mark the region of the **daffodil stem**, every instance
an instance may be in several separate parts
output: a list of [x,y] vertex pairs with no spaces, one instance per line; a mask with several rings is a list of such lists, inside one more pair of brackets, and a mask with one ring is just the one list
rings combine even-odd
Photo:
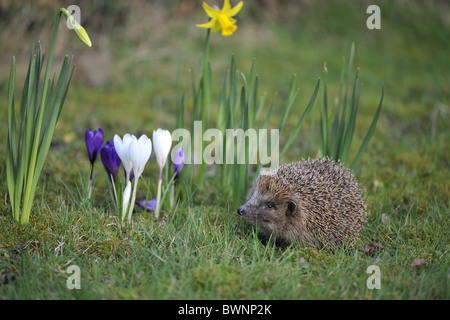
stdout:
[[[205,44],[205,49],[203,65],[202,88],[202,98],[201,115],[201,119],[204,124],[202,127],[205,131],[206,130],[209,112],[210,104],[210,91],[211,89],[209,84],[210,80],[210,76],[208,68],[209,52],[209,42],[211,29],[208,29],[207,32]],[[202,136],[203,134],[205,132],[202,132]]]
[[156,204],[155,213],[155,218],[157,219],[159,218],[160,204],[161,197],[162,179],[162,168],[160,168],[159,175],[158,185],[157,192]]
[[[207,29],[205,44],[205,48],[203,64],[203,74],[201,79],[202,83],[201,86],[202,91],[201,108],[201,113],[200,118],[203,124],[202,129],[202,137],[208,125],[208,119],[210,104],[210,98],[211,94],[210,91],[211,89],[209,84],[210,80],[210,76],[208,68],[209,52],[209,44],[211,29]],[[199,168],[199,186],[200,190],[203,188],[205,172],[206,170],[206,164],[202,161]]]
[[205,44],[205,52],[204,57],[203,72],[205,72],[207,65],[209,57],[209,41],[210,37],[211,29],[207,29],[207,32]]

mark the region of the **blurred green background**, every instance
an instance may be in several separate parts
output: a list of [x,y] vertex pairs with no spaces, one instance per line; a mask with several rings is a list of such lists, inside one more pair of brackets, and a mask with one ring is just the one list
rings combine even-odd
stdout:
[[[448,1],[290,1],[261,0],[247,1],[238,16],[238,29],[234,35],[225,38],[219,33],[211,35],[210,56],[213,73],[213,83],[217,98],[231,55],[235,55],[238,68],[248,75],[252,59],[256,57],[256,71],[259,76],[260,92],[267,92],[267,108],[275,91],[280,95],[276,107],[282,109],[292,75],[296,73],[300,94],[287,125],[293,127],[310,98],[318,78],[322,76],[324,61],[328,68],[329,100],[337,95],[342,57],[348,57],[352,41],[356,44],[355,66],[360,68],[360,78],[363,84],[354,148],[358,147],[371,121],[384,85],[385,97],[382,111],[374,137],[361,161],[362,172],[357,172],[373,184],[391,179],[402,169],[414,170],[422,168],[434,193],[446,198],[450,192],[447,182],[450,156],[446,142],[449,136],[450,67],[450,5]],[[151,134],[158,127],[174,130],[176,123],[176,74],[179,69],[182,85],[191,70],[198,71],[198,59],[203,52],[205,31],[194,26],[207,20],[200,1],[57,1],[53,0],[25,1],[0,0],[0,80],[1,140],[6,140],[6,95],[10,61],[14,54],[18,62],[17,88],[21,87],[33,42],[39,40],[47,52],[56,9],[74,4],[81,8],[81,23],[89,33],[93,44],[92,48],[87,48],[61,23],[56,46],[55,72],[65,54],[73,54],[76,67],[74,78],[56,131],[46,167],[47,173],[55,172],[69,182],[88,166],[83,139],[85,130],[103,127],[105,140],[126,132]],[[318,130],[312,131],[309,120],[283,162],[316,155],[318,143]],[[369,30],[366,26],[367,6],[377,4],[381,10],[381,30]],[[0,162],[4,164],[5,144],[0,144]],[[188,86],[187,114],[192,104]],[[436,169],[446,174],[429,176]],[[222,1],[212,1],[208,4],[222,6]],[[273,123],[277,123],[279,115],[275,111]],[[281,147],[286,137],[281,133]],[[157,166],[151,161],[148,166]]]

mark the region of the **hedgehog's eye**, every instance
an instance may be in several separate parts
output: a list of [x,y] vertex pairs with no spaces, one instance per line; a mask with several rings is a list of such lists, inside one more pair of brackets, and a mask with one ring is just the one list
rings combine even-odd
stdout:
[[269,202],[268,204],[267,202],[267,208],[269,209],[273,209],[274,208],[274,204]]

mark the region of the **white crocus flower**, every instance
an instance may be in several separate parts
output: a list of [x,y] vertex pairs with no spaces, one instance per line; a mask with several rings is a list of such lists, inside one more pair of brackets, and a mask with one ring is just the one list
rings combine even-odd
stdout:
[[157,193],[155,213],[155,217],[158,218],[159,216],[160,204],[162,181],[162,171],[165,164],[170,151],[172,142],[172,138],[171,134],[168,130],[164,130],[159,128],[159,129],[153,132],[153,144],[156,156],[157,162],[159,166],[159,176]]
[[132,136],[128,133],[124,135],[123,139],[122,139],[116,134],[114,137],[114,147],[118,155],[121,160],[126,173],[126,181],[129,181],[130,173],[133,166],[131,161],[129,149],[130,149],[130,144],[132,140]]
[[134,136],[132,136],[129,151],[130,158],[134,172],[135,178],[139,178],[143,172],[146,164],[150,157],[152,150],[152,143],[150,139],[144,134],[138,139]]
[[122,223],[125,218],[127,211],[130,199],[131,191],[131,183],[129,180],[123,194],[122,211]]
[[[125,134],[122,140],[118,135],[114,135],[114,146],[118,155],[122,162],[126,173],[126,179],[127,185],[123,193],[122,221],[127,215],[130,221],[134,208],[138,181],[144,170],[145,166],[149,159],[152,151],[152,141],[144,134],[138,139],[133,135]],[[133,170],[135,176],[133,193],[130,202],[131,190],[131,184],[130,179],[131,170]]]
[[172,141],[172,137],[170,132],[168,130],[158,129],[157,131],[153,131],[153,143],[156,156],[157,162],[161,170],[164,166],[171,148]]
[[135,177],[133,193],[131,203],[130,209],[128,215],[130,221],[133,211],[136,198],[137,187],[138,181],[144,170],[145,166],[149,159],[152,151],[152,143],[150,139],[144,134],[138,139],[133,135],[131,141],[129,148],[129,154],[134,172]]

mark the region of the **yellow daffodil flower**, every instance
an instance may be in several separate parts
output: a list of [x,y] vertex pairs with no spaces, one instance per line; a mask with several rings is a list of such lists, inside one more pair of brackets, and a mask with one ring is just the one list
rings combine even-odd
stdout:
[[233,18],[241,9],[243,5],[243,1],[240,1],[235,7],[231,8],[229,0],[224,0],[224,4],[221,10],[217,8],[211,7],[203,1],[203,7],[206,13],[211,19],[210,21],[204,24],[198,24],[197,27],[202,28],[210,28],[212,32],[216,32],[222,29],[222,35],[227,36],[231,35],[235,32],[237,28],[236,23],[236,19]]

